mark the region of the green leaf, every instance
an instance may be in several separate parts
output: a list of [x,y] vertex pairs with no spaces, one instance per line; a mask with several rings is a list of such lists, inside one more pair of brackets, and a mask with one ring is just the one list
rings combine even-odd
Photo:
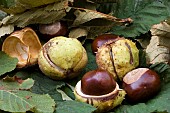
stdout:
[[169,70],[167,69],[170,69],[170,66],[168,64],[162,63],[156,63],[152,65],[151,64],[150,68],[156,71],[156,72],[161,74],[162,73]]
[[53,113],[55,109],[55,101],[47,94],[44,95],[36,94],[26,91],[20,91],[16,93],[17,96],[21,97],[26,101],[28,102],[33,106],[35,107],[30,111],[32,111],[36,113]]
[[60,90],[63,92],[60,94],[64,94],[62,97],[65,95],[67,95],[68,98],[62,99],[65,100],[74,100],[75,98],[73,91],[74,93],[74,87],[68,84],[66,85],[61,87]]
[[20,88],[21,87],[20,89],[30,89],[33,85],[34,84],[34,80],[29,78],[25,80],[20,84]]
[[2,10],[6,11],[6,12],[11,14],[12,12],[12,14],[21,13],[25,11],[26,10],[36,7],[49,4],[56,2],[58,2],[61,0],[36,0],[38,1],[32,0],[1,0],[0,5],[0,10]]
[[88,104],[79,102],[77,101],[65,101],[61,102],[58,102],[57,105],[56,112],[54,113],[89,113],[93,112],[96,108],[95,108]]
[[10,90],[8,91],[16,90],[28,90],[33,86],[34,82],[34,80],[29,78],[25,80],[19,79],[21,78],[11,77],[13,78],[9,77],[8,77],[4,78],[4,79],[0,81],[0,89],[3,90]]
[[150,69],[152,69],[158,73],[163,81],[164,85],[165,84],[170,82],[170,75],[169,77],[170,71],[170,66],[168,64],[162,63],[156,63],[152,65],[151,64]]
[[170,4],[170,1],[168,0],[161,0],[165,5],[165,7],[166,5],[169,13],[169,19],[170,17],[170,6],[169,8]]
[[13,0],[1,0],[0,5],[5,6],[3,7],[7,7],[14,6],[12,5],[16,2]]
[[143,67],[144,68],[148,67],[146,60],[146,55],[145,51],[144,51],[141,49],[139,49],[139,57],[140,55],[139,60],[139,67]]
[[17,58],[13,58],[4,53],[5,52],[0,51],[0,76],[15,69],[18,62]]
[[107,14],[113,14],[115,11],[115,9],[117,5],[116,3],[112,4],[114,3],[104,3],[100,4],[97,8],[97,11]]
[[0,110],[2,110],[10,112],[25,112],[29,110],[34,107],[34,106],[30,104],[30,103],[26,101],[21,97],[20,97],[13,93],[8,91],[2,90],[0,90]]
[[51,4],[40,8],[36,8],[19,14],[13,15],[8,16],[2,20],[2,23],[6,25],[9,24],[14,24],[16,26],[20,27],[24,27],[31,24],[47,24],[52,23],[63,18],[66,14],[66,8],[68,8],[68,2],[69,1],[66,0],[62,1],[58,3]]
[[15,91],[11,92],[4,90],[0,90],[0,110],[2,110],[10,112],[22,112],[31,111],[37,113],[52,113],[54,112],[55,104],[54,100],[47,94],[45,95],[41,95],[32,93],[28,91]]
[[72,100],[65,92],[59,89],[56,90],[62,95],[62,99],[65,100]]
[[49,94],[55,101],[55,102],[59,101],[63,101],[61,93],[57,91],[57,88],[60,88],[66,84],[62,81],[56,81],[51,79],[44,75],[40,72],[36,70],[30,69],[32,70],[28,69],[29,70],[25,69],[27,70],[23,70],[16,73],[15,75],[20,78],[25,79],[29,78],[29,77],[33,79],[35,82],[32,88],[31,87],[31,92],[38,94]]
[[148,106],[147,108],[146,104],[142,103],[139,103],[139,104],[131,106],[132,105],[123,105],[114,111],[114,113],[124,113],[122,112],[129,113],[148,113],[152,112],[149,110],[148,112]]
[[87,42],[86,40],[85,46],[86,52],[87,50],[88,60],[88,64],[86,66],[85,70],[86,72],[97,69],[96,58],[95,54],[93,53],[91,48],[92,40],[88,40]]
[[112,31],[113,33],[118,35],[122,35],[126,37],[135,37],[145,33],[149,31],[152,25],[157,24],[164,20],[168,17],[169,13],[168,15],[167,7],[162,3],[158,1],[151,2],[147,2],[144,0],[135,2],[130,0],[120,0],[118,6],[119,9],[118,10],[116,14],[117,17],[122,18],[128,17],[132,18],[134,22],[131,24],[127,26],[119,26],[113,27]]

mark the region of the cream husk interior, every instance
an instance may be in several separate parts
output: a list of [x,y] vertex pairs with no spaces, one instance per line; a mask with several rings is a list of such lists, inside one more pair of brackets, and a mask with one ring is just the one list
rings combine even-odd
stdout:
[[114,90],[114,91],[111,92],[107,94],[99,96],[89,95],[84,94],[81,89],[81,81],[79,81],[76,86],[75,89],[79,95],[83,96],[81,97],[90,98],[102,98],[103,96],[103,98],[107,97],[112,94],[115,94],[119,89],[119,87],[117,83],[116,82],[116,86]]
[[77,101],[84,102],[90,104],[95,107],[98,108],[94,111],[98,113],[100,112],[104,112],[108,111],[121,104],[124,99],[124,98],[126,94],[126,93],[123,89],[119,89],[118,83],[116,86],[115,90],[110,93],[103,95],[99,96],[87,95],[82,93],[81,88],[81,81],[79,81],[76,86],[74,90],[74,94]]
[[16,57],[18,60],[17,68],[21,68],[26,66],[33,65],[37,63],[38,55],[38,53],[41,48],[41,44],[38,37],[34,31],[30,28],[25,28],[19,31],[16,31],[6,38],[3,43],[2,47],[2,51],[3,51],[7,54],[12,57]]

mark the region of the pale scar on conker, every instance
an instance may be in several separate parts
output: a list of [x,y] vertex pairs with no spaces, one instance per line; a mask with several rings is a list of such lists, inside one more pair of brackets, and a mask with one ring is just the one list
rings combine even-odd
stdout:
[[158,74],[152,70],[151,70],[147,68],[139,68],[134,70],[133,70],[129,72],[124,76],[123,81],[123,88],[126,92],[127,93],[126,97],[128,101],[134,103],[141,102],[145,102],[156,95],[160,90],[160,86],[161,82]]

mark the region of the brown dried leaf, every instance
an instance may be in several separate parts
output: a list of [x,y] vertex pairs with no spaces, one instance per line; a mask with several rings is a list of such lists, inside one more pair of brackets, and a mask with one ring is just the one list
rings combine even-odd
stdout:
[[[59,2],[61,0],[5,0],[5,3],[3,0],[0,6],[0,9],[5,11],[6,12],[10,14],[14,14],[21,13],[25,11],[36,7],[43,6],[49,4],[51,4],[55,2]],[[5,4],[6,6],[3,5]]]
[[4,36],[4,35],[12,33],[14,30],[14,26],[12,25],[5,25],[1,27],[0,28],[0,37]]
[[87,30],[88,32],[87,39],[93,39],[98,35],[102,34],[109,31],[113,26],[122,25],[127,24],[132,22],[133,21],[129,18],[125,19],[120,19],[110,15],[95,11],[95,10],[86,9],[82,8],[77,8],[73,7],[75,8],[71,8],[75,10],[74,14],[76,15],[76,19],[74,21],[72,25],[72,27],[76,27],[78,26],[82,28]]
[[170,25],[165,22],[161,22],[160,24],[153,25],[150,31],[151,31],[152,35],[157,36],[170,37]]
[[30,10],[26,11],[25,12],[13,15],[10,15],[6,17],[2,20],[2,24],[4,25],[13,24],[18,27],[24,27],[31,24],[47,24],[52,23],[63,18],[66,14],[66,10],[68,7],[68,0],[63,0],[63,1],[56,3],[50,4],[46,6],[43,7],[43,6],[39,8],[34,8]]
[[170,59],[170,50],[169,52],[170,45],[168,45],[168,44],[170,40],[170,38],[163,37],[159,36],[152,36],[150,42],[151,43],[147,46],[146,51],[146,59],[148,64],[155,64],[153,63],[161,62],[168,63],[169,59]]
[[76,38],[81,41],[82,44],[84,44],[84,43],[87,38],[88,33],[87,29],[83,28],[75,28],[71,30],[69,34],[69,37],[72,38]]
[[72,29],[69,34],[69,37],[72,38],[78,38],[83,36],[87,36],[88,35],[88,31],[86,29],[80,28],[74,28],[76,29]]
[[166,21],[168,25],[169,24],[170,26],[170,19],[169,17]]
[[89,31],[87,38],[88,39],[93,39],[97,36],[102,34],[110,30],[111,27],[107,26],[96,26],[92,27],[88,27],[88,33]]
[[[98,12],[94,10],[85,9],[81,8],[74,8],[77,9],[74,14],[76,15],[76,18],[73,23],[73,26],[77,26],[85,23],[95,19],[104,19],[108,20],[113,23],[114,21],[115,25],[121,25],[126,23],[130,23],[133,21],[129,18],[125,19],[120,19],[113,16],[109,15],[99,12]],[[103,24],[102,21],[101,24]]]
[[170,43],[169,45],[170,39],[170,25],[166,22],[168,21],[164,21],[159,24],[153,25],[150,31],[151,31],[152,36],[148,46],[147,45],[146,52],[146,59],[148,64],[153,64],[158,62],[162,62],[167,63],[170,61]]

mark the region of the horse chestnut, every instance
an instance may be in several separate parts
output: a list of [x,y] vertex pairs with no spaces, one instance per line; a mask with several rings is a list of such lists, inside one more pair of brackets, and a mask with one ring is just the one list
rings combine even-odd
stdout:
[[76,85],[74,90],[75,100],[89,104],[90,104],[95,107],[96,107],[95,113],[101,113],[106,112],[121,104],[125,97],[126,93],[124,90],[119,88],[119,86],[114,80],[113,76],[109,75],[111,74],[106,71],[101,69],[97,69],[86,73],[82,78]]
[[115,89],[116,85],[116,84],[115,80],[114,80],[112,75],[106,71],[99,69],[91,71],[90,71],[85,74],[82,78],[81,83],[82,92],[88,95],[95,95],[97,96],[107,94],[111,92]]
[[110,40],[118,40],[120,37],[116,35],[112,34],[103,34],[98,36],[97,36],[92,43],[92,46],[91,46],[93,53],[96,53],[99,47],[103,46],[102,45]]
[[157,73],[147,68],[140,68],[133,70],[126,74],[123,79],[123,89],[126,91],[127,95],[126,95],[129,102],[135,103],[140,102],[144,102],[146,101],[158,93],[160,89],[160,79]]
[[59,36],[49,40],[49,41],[45,43],[39,52],[38,59],[38,64],[41,71],[46,75],[52,78],[53,79],[59,80],[66,79],[66,78],[69,79],[73,78],[79,75],[79,74],[86,65],[88,61],[88,59],[86,51],[80,42],[75,38],[69,38],[61,36]]
[[65,23],[62,21],[57,21],[57,22],[49,24],[40,24],[39,27],[39,31],[42,36],[43,34],[43,37],[49,39],[53,38],[57,36],[65,36],[68,30],[68,28],[66,24],[67,23]]
[[122,37],[122,38],[116,41],[112,40],[107,42],[101,46],[98,50],[96,54],[96,62],[98,66],[98,68],[105,70],[112,74],[112,75],[116,81],[122,81],[123,78],[125,74],[134,69],[139,65],[139,52],[138,48],[137,48],[135,43],[128,39],[126,39]]

